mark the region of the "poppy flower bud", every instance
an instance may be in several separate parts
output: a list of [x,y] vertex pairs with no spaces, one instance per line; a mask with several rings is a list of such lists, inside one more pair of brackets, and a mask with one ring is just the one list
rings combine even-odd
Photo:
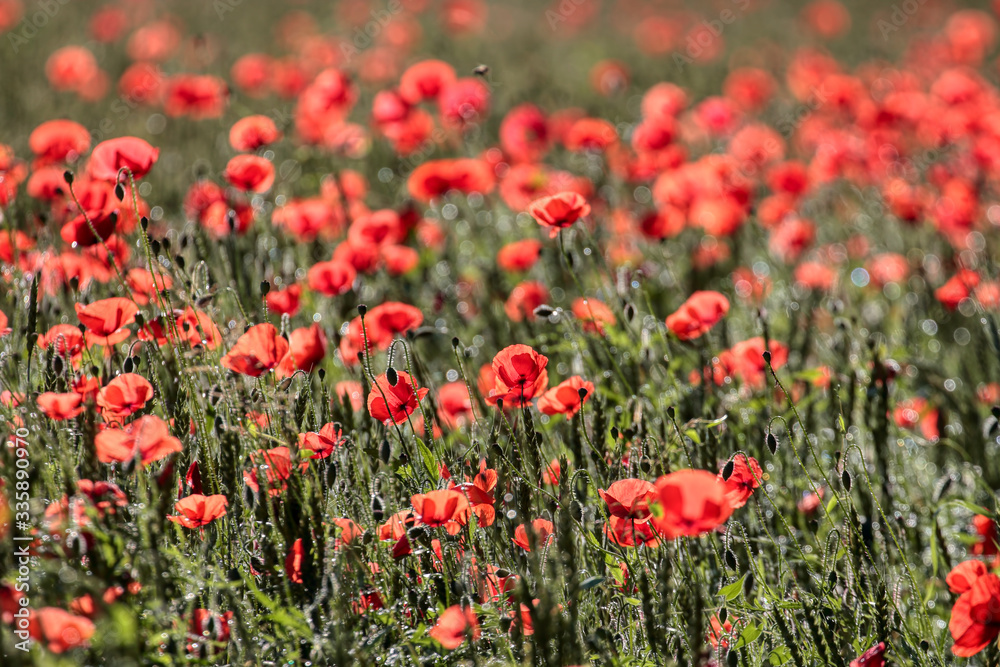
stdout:
[[718,616],[720,623],[724,623],[728,617],[728,611],[726,607],[722,607],[719,611]]
[[134,368],[134,364],[133,363],[132,358],[127,358],[123,364],[123,373],[132,373]]
[[63,177],[65,181],[68,185],[72,185],[74,180],[74,176],[72,172],[68,170],[64,172]]
[[186,263],[183,256],[179,255],[175,255],[174,260],[175,264],[183,271]]
[[778,446],[777,438],[771,433],[767,433],[766,442],[768,448],[772,455],[775,454]]
[[114,191],[116,197],[120,202],[124,200],[125,194],[125,190],[122,184],[118,183],[115,187]]
[[387,439],[383,439],[379,449],[379,457],[382,462],[387,464],[389,462],[391,455],[391,445]]
[[364,304],[360,304],[356,307],[358,312],[361,317],[364,317],[367,312],[367,306]]
[[271,284],[265,280],[260,282],[260,289],[262,297],[267,295],[270,291]]
[[586,387],[582,387],[578,389],[578,393],[579,397],[582,402],[586,397],[588,395],[588,391]]
[[769,350],[765,350],[762,355],[765,362],[765,363],[770,364],[771,362],[771,354]]
[[738,563],[737,559],[733,551],[727,549],[724,556],[727,567],[732,570],[738,570]]
[[144,216],[140,218],[140,224],[143,231],[144,232],[148,229],[148,225],[149,223],[148,219]]
[[454,348],[458,348],[460,344],[459,338],[457,337],[453,337],[451,342],[452,342],[453,349]]
[[391,387],[396,387],[398,380],[398,375],[395,369],[391,367],[389,367],[386,372],[386,377]]
[[841,476],[842,482],[846,491],[850,492],[852,485],[852,479],[851,475],[849,471],[845,469]]
[[552,307],[546,304],[542,304],[535,308],[533,311],[534,316],[540,318],[547,318],[551,316],[555,311]]
[[727,667],[737,667],[739,664],[739,652],[735,650],[731,650],[727,655]]

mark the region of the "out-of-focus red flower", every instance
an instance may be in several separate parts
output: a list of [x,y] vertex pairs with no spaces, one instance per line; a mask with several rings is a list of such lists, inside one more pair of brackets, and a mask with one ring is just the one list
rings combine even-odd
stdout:
[[[152,147],[147,141],[134,137],[123,137],[104,141],[94,148],[88,161],[87,171],[90,176],[97,180],[117,182],[119,178],[119,170],[126,169],[131,171],[134,178],[139,179],[148,173],[159,156],[159,149]],[[128,179],[123,173],[122,179]]]
[[[244,481],[253,492],[259,493],[261,485],[258,470],[262,468],[266,471],[265,477],[269,495],[277,496],[287,489],[287,482],[293,471],[291,452],[288,447],[281,446],[266,450],[259,450],[251,455],[251,459],[254,464],[252,470],[243,472]],[[299,469],[303,471],[308,468],[308,461],[302,461],[299,465]]]
[[728,299],[722,294],[712,291],[697,291],[690,296],[679,309],[666,318],[666,327],[682,340],[692,340],[704,335],[728,313],[730,305]]
[[293,330],[289,335],[287,352],[275,370],[276,376],[280,378],[284,378],[299,370],[309,373],[315,369],[326,355],[327,340],[324,331],[317,322],[308,327],[304,327]]
[[536,318],[534,310],[549,300],[549,291],[544,285],[536,281],[526,281],[517,285],[512,291],[505,304],[505,313],[512,322],[529,321],[534,321]]
[[946,582],[951,592],[961,595],[971,589],[973,585],[978,578],[987,574],[989,570],[982,561],[970,560],[961,563],[953,568],[946,577]]
[[170,435],[169,427],[163,420],[154,415],[146,415],[122,428],[108,428],[99,432],[95,438],[95,447],[99,460],[106,463],[117,462],[128,462],[138,455],[143,466],[161,459],[172,453],[182,451],[181,441]]
[[[544,519],[536,519],[531,522],[532,531],[535,535],[536,543],[537,547],[544,548],[549,542],[553,536],[555,528],[551,521]],[[512,539],[515,545],[519,546],[526,551],[531,551],[527,529],[525,524],[521,524],[515,530],[515,535]]]
[[38,629],[32,634],[37,639],[44,642],[49,651],[58,654],[80,647],[86,647],[95,630],[93,622],[84,617],[75,615],[60,608],[52,607],[44,607],[33,613],[33,626]]
[[327,423],[317,432],[310,432],[298,435],[298,446],[300,450],[310,450],[312,454],[311,458],[327,458],[337,448],[344,445],[345,440],[340,425],[335,423]]
[[245,117],[234,123],[229,132],[229,141],[234,150],[245,152],[253,152],[260,148],[271,144],[279,140],[282,135],[271,118],[261,115],[254,115]]
[[581,298],[574,299],[571,309],[573,314],[581,323],[584,331],[604,335],[606,326],[612,326],[616,324],[616,317],[609,307],[601,301],[593,298]]
[[164,92],[164,110],[167,115],[172,117],[187,116],[193,119],[208,119],[221,117],[225,110],[229,95],[228,87],[223,79],[209,75],[178,74],[172,77],[166,82]]
[[284,357],[289,348],[289,342],[279,334],[278,330],[271,323],[262,323],[252,327],[240,337],[231,349],[220,361],[221,366],[234,372],[254,377],[258,377],[276,367]]
[[886,646],[884,642],[879,642],[867,650],[860,656],[850,662],[849,667],[884,667],[885,663],[884,656]]
[[269,291],[265,298],[268,309],[279,315],[286,315],[293,316],[298,313],[300,306],[301,286],[298,284],[293,284],[284,289]]
[[73,162],[85,153],[89,149],[91,141],[90,133],[85,127],[74,121],[59,119],[45,122],[36,127],[29,136],[29,147],[36,157],[35,168],[47,165]]
[[497,265],[504,270],[514,272],[529,270],[538,260],[541,248],[541,243],[533,239],[527,239],[508,244],[502,247],[497,254]]
[[617,481],[611,484],[607,490],[599,489],[598,492],[601,498],[607,504],[609,513],[613,516],[641,521],[647,519],[650,515],[649,503],[650,495],[654,489],[654,485],[647,481],[633,478]]
[[732,513],[733,509],[727,498],[727,487],[708,471],[687,469],[673,472],[659,478],[652,493],[650,504],[652,512],[651,522],[661,535],[668,539],[684,536],[696,536],[713,530],[724,523]]
[[428,631],[428,635],[434,639],[446,649],[453,650],[459,647],[470,634],[474,642],[479,639],[481,632],[476,615],[471,607],[462,608],[458,605],[453,605],[445,610],[439,617],[435,625]]
[[954,640],[952,651],[958,657],[971,657],[982,651],[1000,635],[1000,577],[990,572],[975,579],[968,591],[960,595],[953,608],[949,625],[949,630]]
[[550,140],[546,116],[535,106],[531,104],[523,104],[510,110],[506,115],[500,126],[499,135],[500,144],[503,151],[515,162],[535,163],[542,159],[549,149]]
[[275,172],[274,165],[266,158],[254,155],[237,155],[229,161],[225,169],[224,176],[229,184],[238,189],[248,192],[263,193],[270,189],[275,179]]
[[416,104],[425,100],[434,100],[448,86],[456,80],[455,70],[451,65],[439,60],[424,60],[409,67],[403,74],[400,80],[399,93],[402,98],[410,104]]
[[355,268],[347,262],[339,260],[330,260],[314,264],[307,273],[307,282],[310,289],[323,295],[333,297],[347,292],[353,284],[357,276]]
[[550,228],[550,236],[554,238],[558,234],[558,230],[571,226],[578,220],[590,214],[590,205],[583,196],[575,192],[563,192],[535,201],[528,207],[528,211],[540,225]]
[[67,420],[77,416],[84,411],[84,397],[76,392],[61,393],[49,392],[44,392],[37,397],[36,402],[42,413],[50,419],[57,421]]
[[418,201],[427,202],[443,196],[450,191],[454,190],[467,194],[474,192],[488,194],[495,186],[495,177],[488,163],[478,159],[467,158],[426,161],[411,173],[407,181],[408,191]]

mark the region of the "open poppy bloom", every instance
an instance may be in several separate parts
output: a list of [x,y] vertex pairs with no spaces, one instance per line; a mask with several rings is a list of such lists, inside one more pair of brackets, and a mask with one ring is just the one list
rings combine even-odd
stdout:
[[472,481],[454,487],[464,492],[469,500],[472,511],[476,516],[478,525],[484,527],[492,525],[495,520],[495,497],[494,493],[498,480],[497,470],[486,467],[486,462],[484,458],[480,464],[480,469]]
[[[258,471],[264,469],[269,495],[274,496],[281,494],[287,487],[287,482],[293,471],[291,452],[288,447],[279,446],[268,450],[260,450],[250,455],[255,467],[250,471],[245,471],[243,475],[244,481],[251,490],[258,494],[261,486]],[[308,469],[308,461],[302,461],[298,466],[301,471]]]
[[459,647],[470,634],[474,642],[479,639],[481,632],[476,614],[471,607],[462,608],[458,605],[452,605],[439,616],[436,625],[428,631],[428,635],[435,639],[446,649],[453,650]]
[[113,379],[98,393],[97,404],[105,418],[117,420],[130,415],[136,411],[143,408],[153,395],[153,388],[149,381],[141,375],[134,373],[125,373]]
[[347,292],[351,287],[357,276],[357,270],[348,262],[335,259],[317,263],[310,268],[307,274],[307,282],[310,289],[325,296],[333,297]]
[[411,502],[420,524],[432,527],[444,527],[450,535],[456,535],[467,524],[471,514],[471,509],[469,501],[461,491],[450,489],[431,491],[425,494],[418,494],[411,497]]
[[726,497],[733,509],[737,509],[744,506],[752,494],[754,489],[759,487],[759,481],[762,477],[762,470],[756,459],[739,453],[733,461],[733,469],[728,479],[723,479],[723,470],[719,473],[718,480],[724,483],[727,490]]
[[404,423],[411,414],[417,409],[419,401],[428,393],[429,389],[416,387],[408,373],[398,370],[395,387],[391,384],[385,373],[377,377],[367,399],[368,410],[371,416],[386,425]]
[[650,503],[652,514],[651,522],[658,532],[668,539],[684,536],[696,536],[712,531],[726,521],[734,511],[727,498],[727,487],[708,471],[687,469],[673,472],[659,478],[656,483]]
[[278,330],[271,323],[262,323],[254,326],[241,336],[230,350],[220,361],[222,366],[234,372],[254,377],[258,377],[276,367],[284,357],[289,348],[289,342],[279,334]]
[[589,204],[583,196],[576,192],[567,191],[537,200],[528,207],[528,211],[540,225],[550,227],[550,237],[554,238],[560,230],[571,226],[578,220],[588,215],[591,209]]
[[949,630],[954,640],[952,651],[958,657],[970,657],[979,653],[994,641],[1000,633],[1000,577],[990,572],[975,579],[967,591],[961,594],[954,606],[949,624]]
[[623,547],[635,547],[639,545],[645,545],[651,548],[657,547],[661,540],[661,536],[653,527],[649,517],[642,520],[611,515],[605,525],[604,531],[609,540],[613,543]]
[[[535,535],[536,543],[538,547],[544,548],[552,538],[554,531],[554,526],[551,521],[544,519],[536,519],[532,521],[532,531]],[[515,535],[512,539],[512,542],[526,551],[530,551],[530,542],[525,524],[521,524],[515,530]]]
[[36,400],[38,406],[44,415],[50,419],[57,421],[67,420],[77,416],[84,411],[83,396],[76,392],[61,393],[51,392],[46,392],[39,395]]
[[654,485],[647,481],[633,478],[618,481],[611,484],[607,490],[599,489],[598,492],[602,500],[606,502],[610,514],[620,518],[640,520],[646,520],[650,515],[649,499],[651,494],[654,490]]
[[[159,150],[143,140],[135,137],[122,137],[101,142],[93,149],[87,167],[89,175],[96,180],[117,182],[119,178],[119,171],[125,169],[131,171],[134,178],[138,179],[147,174],[158,158]],[[121,178],[127,180],[127,176],[123,174]]]
[[299,435],[298,444],[300,450],[304,449],[312,451],[312,458],[326,458],[338,447],[344,445],[344,438],[340,425],[335,423],[327,423],[317,432],[310,432]]
[[728,313],[730,305],[728,299],[723,295],[717,292],[707,291],[698,291],[693,293],[681,307],[666,319],[666,326],[671,331],[681,340],[690,340],[698,338],[706,333]]
[[59,654],[75,648],[88,646],[95,629],[94,623],[85,617],[75,615],[58,607],[43,607],[32,614],[37,630],[33,634],[35,638],[44,642],[49,651]]
[[886,650],[886,644],[883,642],[879,642],[867,650],[860,656],[850,662],[849,667],[884,667],[885,663],[884,654]]
[[606,304],[596,299],[590,298],[578,298],[573,301],[572,308],[572,313],[581,323],[584,331],[604,335],[606,326],[613,326],[616,322],[616,317]]
[[537,406],[540,411],[548,415],[563,414],[570,418],[576,414],[594,391],[594,384],[578,376],[574,376],[545,392],[538,401]]
[[493,359],[492,367],[495,377],[493,392],[488,398],[489,402],[495,404],[501,397],[507,405],[518,407],[525,405],[536,396],[544,392],[548,385],[548,376],[546,368],[548,358],[540,354],[527,345],[515,344],[501,350]]
[[99,460],[106,463],[130,461],[138,455],[143,466],[161,459],[173,453],[182,451],[182,443],[175,437],[171,436],[168,425],[156,415],[147,415],[137,419],[123,428],[108,428],[98,433],[95,439],[95,447]]
[[246,192],[263,193],[270,189],[275,179],[275,172],[274,165],[266,158],[255,155],[237,155],[229,161],[224,172],[224,176],[229,184],[238,189]]
[[288,351],[275,370],[277,378],[284,378],[299,370],[311,373],[325,357],[327,341],[326,336],[322,328],[317,322],[312,325],[296,329],[291,332],[288,339],[289,347]]
[[187,528],[200,528],[225,515],[228,501],[224,495],[213,495],[207,496],[199,494],[193,494],[176,502],[175,509],[179,515],[167,515],[166,518]]
[[87,329],[91,333],[100,338],[108,338],[134,322],[138,307],[135,303],[128,299],[120,297],[113,297],[97,301],[85,306],[78,304],[74,304],[78,319]]

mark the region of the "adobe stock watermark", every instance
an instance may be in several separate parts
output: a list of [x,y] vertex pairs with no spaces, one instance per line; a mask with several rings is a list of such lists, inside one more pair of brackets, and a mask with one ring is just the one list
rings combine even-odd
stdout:
[[728,26],[732,25],[750,6],[752,0],[730,0],[736,9],[727,8],[720,11],[716,19],[703,19],[698,27],[702,29],[689,31],[683,53],[675,50],[673,57],[675,64],[682,68],[693,63],[722,36]]
[[394,18],[406,9],[404,0],[388,0],[384,8],[370,10],[371,19],[361,26],[355,26],[349,41],[341,41],[340,50],[348,64],[361,52],[369,48]]
[[581,6],[591,0],[562,0],[556,9],[549,9],[544,13],[551,30],[554,32],[558,29],[559,25],[566,22],[578,9]]
[[14,587],[17,592],[23,594],[18,599],[13,624],[14,634],[20,641],[14,644],[19,651],[28,652],[33,642],[30,632],[30,574],[34,558],[30,553],[28,546],[35,538],[31,535],[32,527],[30,519],[30,457],[28,446],[29,431],[25,428],[18,428],[7,442],[7,447],[13,449],[16,457],[15,463],[14,524],[13,538],[15,545],[14,555],[17,565]]
[[888,41],[890,34],[899,31],[919,10],[928,0],[903,0],[903,2],[892,5],[888,20],[884,18],[880,18],[877,22],[877,26],[880,31],[884,41]]
[[40,30],[44,29],[48,24],[70,0],[38,0],[35,4],[36,8],[34,11],[28,10],[17,27],[8,33],[8,40],[12,47],[13,53],[17,54],[19,50],[38,34]]

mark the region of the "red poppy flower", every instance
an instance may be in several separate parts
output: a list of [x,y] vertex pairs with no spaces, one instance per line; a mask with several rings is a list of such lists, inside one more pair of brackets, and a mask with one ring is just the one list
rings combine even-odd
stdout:
[[977,579],[989,573],[986,566],[982,561],[970,560],[961,563],[952,569],[946,578],[946,582],[951,592],[958,594],[962,594],[970,590]]
[[879,642],[866,651],[856,659],[851,661],[848,667],[885,667],[884,655],[887,645],[883,642]]
[[580,297],[574,300],[571,309],[574,316],[581,321],[583,330],[604,335],[605,326],[612,326],[616,324],[616,317],[609,307],[604,303],[596,299]]
[[230,625],[233,619],[233,612],[230,611],[220,615],[207,609],[197,608],[192,611],[191,619],[188,625],[188,643],[186,647],[189,654],[194,654],[200,651],[202,647],[209,648],[209,654],[216,654],[221,652],[230,639]]
[[343,445],[345,441],[341,427],[335,423],[327,423],[317,432],[310,432],[298,435],[298,446],[300,450],[304,449],[312,451],[312,458],[327,458],[337,448]]
[[292,583],[300,584],[304,581],[302,575],[302,569],[305,558],[304,547],[302,539],[298,538],[293,543],[286,556],[284,565],[286,575]]
[[95,439],[95,446],[99,460],[106,463],[131,461],[137,454],[141,457],[141,465],[147,465],[173,453],[182,451],[182,444],[178,439],[170,435],[169,427],[163,420],[154,415],[145,415],[123,428],[108,428],[98,433]]
[[317,322],[312,325],[293,330],[289,335],[289,344],[288,351],[275,371],[277,378],[287,377],[299,369],[308,373],[313,371],[325,357],[327,342],[326,336],[322,328]]
[[536,281],[527,281],[519,284],[513,289],[505,304],[504,310],[508,318],[513,322],[528,321],[534,321],[536,317],[533,310],[549,301],[549,291],[544,285]]
[[35,168],[49,164],[71,162],[75,160],[89,149],[91,141],[90,133],[85,127],[74,121],[59,119],[45,122],[34,129],[29,136],[29,147],[36,156]]
[[501,248],[497,255],[497,264],[501,269],[512,272],[521,271],[526,271],[535,265],[539,257],[542,244],[535,239],[528,239],[508,244]]
[[224,176],[228,183],[237,189],[248,192],[263,193],[270,189],[275,179],[275,171],[274,166],[270,161],[263,157],[255,155],[239,155],[234,157],[228,162],[224,172]]
[[175,509],[179,515],[167,515],[166,518],[187,528],[200,528],[225,515],[228,502],[224,495],[209,495],[193,494],[176,502]]
[[[575,415],[580,409],[583,403],[587,401],[594,391],[594,386],[592,382],[586,381],[580,376],[573,376],[550,389],[541,396],[537,404],[539,410],[547,415],[564,414],[569,418]],[[579,395],[581,390],[585,391],[583,398]]]
[[418,327],[423,323],[424,317],[419,308],[400,302],[385,302],[370,309],[364,319],[369,341],[377,347],[384,349],[388,347],[397,335],[404,334]]
[[959,597],[954,606],[948,628],[954,640],[952,651],[958,657],[970,657],[976,655],[994,641],[1000,633],[1000,577],[988,572],[974,581],[969,589]]
[[599,496],[606,502],[610,514],[615,517],[639,520],[647,519],[650,515],[649,501],[655,485],[647,481],[632,478],[614,482],[607,490],[598,489]]
[[468,522],[471,514],[471,507],[468,499],[463,492],[453,489],[431,491],[425,494],[418,494],[411,497],[411,502],[420,524],[432,527],[444,527],[449,534],[457,535]]
[[453,67],[449,64],[439,60],[424,60],[409,67],[403,74],[400,80],[399,91],[401,98],[410,104],[417,104],[422,101],[436,99],[442,90],[456,80],[456,75]]
[[744,506],[752,494],[754,489],[759,487],[759,481],[762,477],[762,471],[756,459],[740,454],[735,457],[733,469],[728,479],[724,481],[722,471],[718,474],[718,480],[724,483],[727,490],[726,497],[733,509],[737,509]]
[[462,380],[443,384],[438,390],[437,402],[438,408],[438,416],[443,426],[450,428],[457,428],[468,421],[472,414],[472,402],[467,385]]
[[124,327],[134,322],[138,307],[135,303],[128,299],[120,297],[112,297],[97,301],[85,306],[78,303],[74,305],[78,318],[88,331],[98,337],[105,338],[110,337]]
[[81,358],[84,342],[84,336],[77,327],[69,324],[58,324],[51,327],[46,333],[39,337],[37,343],[40,348],[45,349],[52,348],[56,354],[69,358],[75,363]]
[[716,476],[706,470],[687,470],[677,471],[661,477],[657,480],[652,496],[653,506],[651,523],[667,540],[682,536],[696,536],[713,530],[728,519],[733,510],[727,499],[727,490],[725,485],[717,480]]
[[510,110],[506,115],[500,126],[499,137],[501,147],[505,154],[510,156],[513,161],[519,162],[534,163],[539,161],[549,149],[550,140],[547,120],[545,116],[538,108],[531,104],[523,104]]
[[395,386],[391,385],[385,373],[377,377],[367,399],[368,411],[373,418],[387,425],[395,423],[404,423],[409,415],[417,409],[419,401],[428,393],[429,389],[416,387],[408,373],[398,370]]
[[528,211],[540,225],[549,227],[552,239],[558,234],[558,230],[572,225],[578,220],[588,215],[591,209],[589,204],[583,196],[575,192],[563,192],[534,201],[528,208]]
[[493,392],[489,399],[490,403],[495,403],[497,399],[502,398],[507,406],[521,407],[533,398],[545,391],[548,385],[548,376],[546,368],[548,359],[525,344],[515,344],[501,350],[493,359],[492,370],[495,375]]
[[157,160],[159,153],[159,149],[152,147],[147,141],[134,137],[122,137],[101,142],[93,150],[89,159],[87,170],[90,176],[97,180],[117,182],[119,178],[119,170],[124,169],[130,170],[134,178],[138,179],[147,174]]
[[80,647],[85,647],[89,645],[89,639],[93,636],[95,629],[93,622],[84,617],[75,615],[57,607],[45,607],[36,611],[33,615],[37,630],[36,638],[44,642],[49,651],[58,654]]
[[143,305],[156,300],[156,294],[161,291],[170,289],[174,283],[172,277],[158,272],[155,276],[145,268],[133,268],[126,273],[126,282],[131,290],[133,299],[136,304]]
[[653,549],[659,545],[661,536],[655,531],[649,519],[639,520],[611,515],[605,525],[604,531],[609,540],[615,544],[625,547],[635,547],[639,545],[645,545]]
[[[244,482],[257,494],[260,489],[260,481],[258,475],[258,469],[265,469],[267,485],[271,496],[277,496],[287,489],[287,482],[293,471],[291,452],[288,447],[280,446],[267,450],[260,450],[250,455],[255,467],[251,471],[244,471]],[[308,468],[308,461],[302,461],[298,466],[302,472]]]
[[435,625],[428,631],[428,635],[440,643],[445,649],[454,650],[460,646],[470,634],[474,642],[479,639],[481,632],[476,615],[471,607],[462,608],[458,605],[453,605],[444,611],[439,617]]
[[235,344],[230,350],[220,361],[222,366],[234,372],[254,377],[259,377],[277,366],[288,351],[289,347],[288,341],[280,335],[277,329],[271,323],[262,323],[252,327],[237,340]]
[[495,497],[494,493],[498,480],[497,470],[486,468],[486,463],[483,459],[480,464],[480,469],[471,482],[466,483],[452,487],[464,492],[471,503],[471,508],[477,519],[477,524],[481,527],[491,526],[495,520]]
[[[553,537],[554,529],[552,522],[544,519],[536,519],[532,521],[532,530],[535,534],[536,543],[538,547],[544,548]],[[515,536],[511,539],[516,545],[527,551],[531,551],[527,530],[525,524],[521,524],[515,530]]]
[[206,75],[179,74],[172,77],[166,82],[164,92],[164,110],[167,115],[172,117],[187,116],[194,119],[218,118],[223,115],[229,95],[229,90],[224,80],[214,76]]
[[57,421],[70,419],[82,413],[85,408],[83,403],[84,397],[76,392],[62,393],[46,392],[39,395],[36,401],[39,408],[48,418]]
[[443,196],[450,191],[454,190],[467,194],[474,192],[485,194],[490,192],[495,184],[495,177],[489,164],[481,160],[469,158],[436,160],[423,163],[412,172],[407,182],[409,192],[417,201],[427,202]]
[[341,295],[349,290],[357,277],[356,271],[350,263],[337,260],[330,260],[315,264],[308,270],[307,279],[309,288],[318,293],[331,297]]
[[691,340],[699,337],[706,333],[727,314],[730,306],[728,299],[720,293],[711,291],[697,291],[692,294],[681,307],[666,319],[666,325],[680,340]]
[[278,141],[282,135],[271,118],[261,115],[253,115],[241,119],[232,125],[229,134],[229,141],[234,150],[244,152],[251,152]]
[[269,291],[265,298],[268,309],[279,315],[286,315],[293,316],[298,313],[300,306],[301,286],[298,284],[293,284],[284,289]]
[[109,382],[99,393],[97,399],[97,404],[106,419],[120,419],[127,416],[144,407],[153,395],[153,388],[149,381],[141,375],[134,373],[126,373],[118,376]]

